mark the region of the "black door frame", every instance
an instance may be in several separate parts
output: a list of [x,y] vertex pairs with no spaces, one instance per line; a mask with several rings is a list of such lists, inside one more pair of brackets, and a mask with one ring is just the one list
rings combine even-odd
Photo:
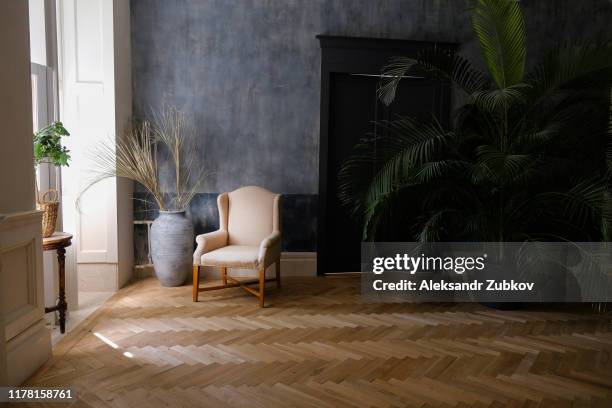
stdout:
[[[327,196],[335,192],[328,192],[327,180],[328,174],[328,148],[330,117],[330,81],[332,73],[359,74],[367,74],[378,75],[392,57],[399,56],[416,57],[419,52],[436,47],[446,49],[453,53],[457,50],[458,44],[454,43],[356,37],[349,37],[322,35],[317,35],[321,49],[321,90],[320,113],[319,168],[318,222],[317,231],[317,275],[324,275],[327,271],[327,260],[329,255],[327,251]],[[449,85],[441,83],[441,94],[443,115],[447,118],[450,113],[451,90]]]

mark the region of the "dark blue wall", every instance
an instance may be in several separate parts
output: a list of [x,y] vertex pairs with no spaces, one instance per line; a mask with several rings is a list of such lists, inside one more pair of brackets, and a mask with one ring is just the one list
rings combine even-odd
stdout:
[[[320,85],[320,50],[315,35],[319,34],[457,42],[463,44],[461,52],[470,57],[478,56],[466,10],[470,2],[466,0],[131,0],[134,115],[141,118],[164,103],[172,104],[190,114],[197,126],[198,154],[210,175],[191,208],[198,229],[207,230],[215,227],[214,197],[220,192],[251,184],[263,186],[273,191],[289,195],[285,201],[285,248],[289,250],[314,250],[317,200]],[[611,19],[610,2],[606,0],[524,0],[530,55],[537,56],[554,42],[606,32]]]
[[150,108],[170,103],[191,114],[198,126],[201,139],[200,156],[211,174],[204,187],[204,191],[215,192],[230,190],[248,184],[262,185],[274,191],[286,193],[313,194],[318,191],[318,153],[320,85],[320,49],[315,34],[410,38],[463,41],[469,31],[462,11],[465,6],[461,1],[403,0],[323,1],[319,0],[132,0],[132,50],[135,116],[145,116]]

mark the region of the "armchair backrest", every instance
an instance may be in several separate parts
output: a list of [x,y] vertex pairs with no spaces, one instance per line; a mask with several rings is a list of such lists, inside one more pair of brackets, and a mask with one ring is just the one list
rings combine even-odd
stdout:
[[224,193],[219,196],[218,203],[220,218],[220,228],[228,231],[228,245],[242,245],[257,246],[274,231],[281,231],[280,204],[280,196],[260,187],[254,186],[246,186],[229,193]]

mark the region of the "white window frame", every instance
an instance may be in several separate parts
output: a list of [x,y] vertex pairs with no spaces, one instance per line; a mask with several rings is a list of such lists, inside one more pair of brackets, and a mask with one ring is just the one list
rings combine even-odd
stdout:
[[[33,93],[33,112],[36,117],[33,118],[33,127],[35,131],[59,119],[58,69],[57,24],[56,18],[57,12],[56,0],[44,0],[45,46],[46,64],[31,63],[31,69]],[[50,188],[56,188],[61,194],[61,171],[53,166],[41,163],[37,170],[37,179],[39,189],[42,193]],[[61,209],[57,226],[61,226]]]
[[[56,72],[51,68],[47,66],[35,63],[31,63],[31,67],[33,102],[33,129],[36,131],[50,123],[56,120],[57,102],[54,86]],[[37,179],[40,192],[46,191],[51,188],[55,188],[60,190],[60,182],[61,178],[59,169],[51,165],[42,163],[37,167]]]
[[[59,65],[58,50],[57,15],[57,7],[56,0],[44,0],[45,47],[46,65],[31,62],[33,114],[33,130],[35,131],[59,119],[60,106],[59,101],[59,82],[58,69]],[[56,303],[58,288],[57,260],[52,253],[48,252],[43,255],[44,285],[44,296],[45,306],[52,306]],[[61,169],[49,164],[40,164],[36,170],[36,175],[39,191],[44,192],[51,188],[56,188],[61,197]],[[67,295],[70,309],[78,308],[78,298],[67,284]],[[56,229],[61,230],[63,225],[63,209],[60,205]],[[47,321],[53,324],[57,324],[57,314],[45,314]],[[74,269],[69,259],[66,263],[67,274]]]

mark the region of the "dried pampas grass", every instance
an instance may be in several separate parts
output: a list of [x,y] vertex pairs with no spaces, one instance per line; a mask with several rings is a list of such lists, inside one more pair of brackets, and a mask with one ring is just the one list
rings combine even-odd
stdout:
[[[185,211],[205,178],[204,168],[196,163],[195,131],[183,113],[171,106],[164,106],[159,113],[154,114],[152,122],[144,121],[134,127],[120,138],[102,143],[91,151],[92,160],[95,164],[92,170],[93,176],[79,195],[77,206],[84,193],[97,183],[107,178],[120,177],[136,181],[148,190],[158,208],[163,211]],[[173,163],[175,183],[170,202],[166,202],[160,181],[157,158],[159,146],[164,146],[168,150]]]

